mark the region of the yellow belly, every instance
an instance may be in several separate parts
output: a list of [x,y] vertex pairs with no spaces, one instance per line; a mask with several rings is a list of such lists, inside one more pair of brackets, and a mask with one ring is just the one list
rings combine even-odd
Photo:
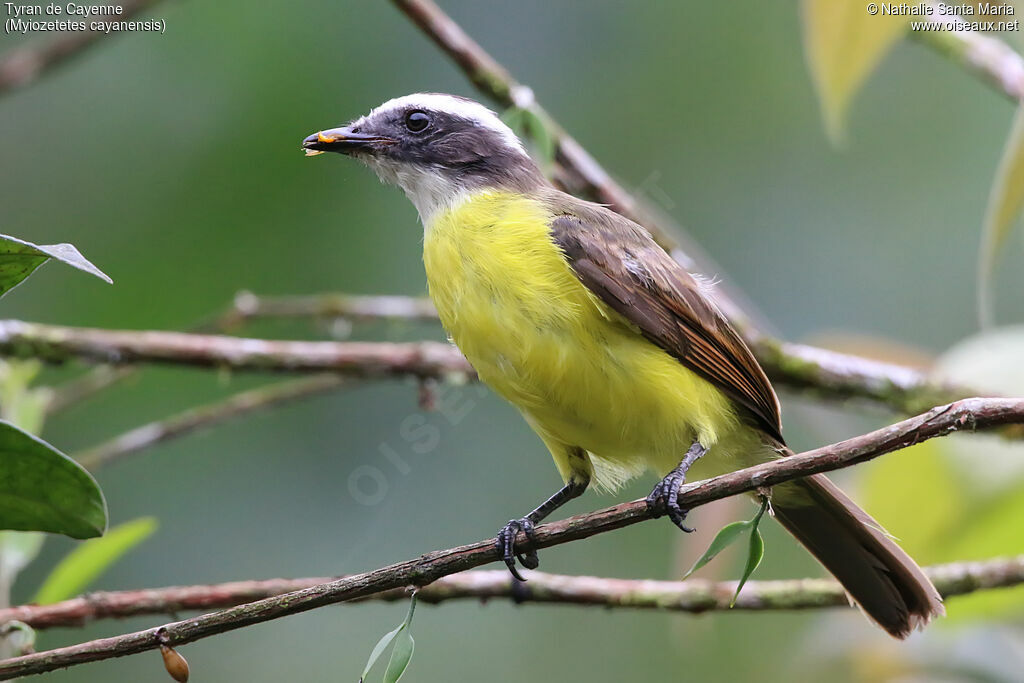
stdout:
[[[751,430],[741,429],[730,401],[720,391],[653,344],[590,293],[576,277],[548,232],[551,217],[540,203],[505,193],[488,192],[475,195],[427,225],[423,253],[430,293],[445,328],[487,384],[519,408],[550,449],[564,478],[569,475],[563,447],[579,446],[591,454],[597,484],[612,487],[648,468],[662,475],[675,466],[696,437],[707,447],[726,441],[730,452],[749,441]],[[704,467],[704,474],[735,468],[719,454],[712,458],[719,466]]]

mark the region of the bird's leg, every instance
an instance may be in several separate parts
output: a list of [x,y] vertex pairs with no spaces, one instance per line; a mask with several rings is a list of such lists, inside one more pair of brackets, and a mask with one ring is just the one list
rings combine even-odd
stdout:
[[582,494],[588,486],[589,479],[578,480],[572,478],[567,484],[523,518],[511,520],[497,534],[496,545],[501,552],[504,561],[513,577],[520,581],[526,581],[516,569],[516,558],[525,568],[534,569],[539,566],[539,559],[535,549],[531,549],[524,554],[515,550],[515,540],[519,531],[523,532],[532,543],[535,537],[535,526],[561,506]]
[[646,500],[647,505],[656,518],[666,513],[672,522],[681,530],[688,533],[693,532],[693,528],[687,527],[683,523],[688,511],[681,508],[678,502],[678,494],[681,486],[686,480],[686,473],[693,464],[708,451],[699,441],[694,441],[680,463],[664,478],[656,485]]

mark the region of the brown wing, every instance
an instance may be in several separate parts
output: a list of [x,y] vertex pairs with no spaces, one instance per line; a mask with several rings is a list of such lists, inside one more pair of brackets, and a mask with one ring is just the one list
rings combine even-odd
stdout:
[[584,285],[610,307],[638,328],[643,335],[720,389],[753,417],[756,425],[783,444],[778,401],[770,382],[742,339],[700,290],[700,285],[689,273],[658,246],[644,229],[619,215],[595,205],[582,204],[569,208],[571,213],[558,213],[551,225],[553,239],[564,251],[572,268]]

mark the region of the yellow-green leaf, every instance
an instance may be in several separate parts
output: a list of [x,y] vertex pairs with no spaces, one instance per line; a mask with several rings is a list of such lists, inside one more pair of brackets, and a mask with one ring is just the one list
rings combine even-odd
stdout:
[[941,546],[950,529],[962,519],[966,512],[965,491],[943,443],[939,440],[930,440],[911,447],[891,456],[882,458],[865,465],[860,500],[864,507],[887,531],[895,536],[903,548],[920,563],[937,562]]
[[[939,561],[952,562],[978,561],[1003,556],[1014,556],[1024,552],[1024,489],[1010,490],[972,511],[959,527],[953,528],[937,549]],[[1024,612],[1024,585],[992,591],[984,591],[951,600],[947,608],[948,616],[945,622],[1013,617],[1018,619]]]
[[868,3],[858,0],[802,0],[801,7],[805,53],[820,100],[826,131],[835,145],[843,141],[846,111],[853,96],[889,50],[906,32],[909,16],[884,16],[880,10],[873,16],[868,9]]
[[764,554],[764,542],[759,530],[759,524],[769,505],[768,497],[762,497],[761,506],[758,512],[750,522],[751,527],[747,559],[743,572],[737,584],[737,588],[730,602],[730,608],[734,606],[743,587],[747,581],[760,564]]
[[34,602],[41,604],[51,604],[79,595],[110,566],[126,553],[151,535],[157,528],[156,519],[147,517],[124,523],[108,531],[103,537],[89,540],[77,547],[61,560],[46,579],[34,598]]
[[401,679],[408,667],[414,652],[415,642],[412,636],[409,628],[405,628],[399,634],[385,673],[384,679],[384,683],[397,683]]
[[993,298],[991,293],[993,274],[1000,252],[1005,245],[1024,206],[1024,106],[1018,110],[1010,131],[991,191],[982,230],[982,243],[979,257],[978,290],[979,315],[983,325],[989,325],[993,316]]

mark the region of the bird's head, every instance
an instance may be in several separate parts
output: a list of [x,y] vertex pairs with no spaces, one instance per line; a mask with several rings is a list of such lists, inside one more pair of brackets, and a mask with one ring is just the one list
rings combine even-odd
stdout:
[[393,99],[346,125],[309,135],[302,143],[306,153],[337,152],[356,158],[370,166],[384,182],[400,186],[410,198],[425,223],[440,209],[452,206],[468,193],[485,189],[503,189],[524,192],[535,188],[546,182],[514,132],[490,109],[470,99],[445,94],[423,93]]

